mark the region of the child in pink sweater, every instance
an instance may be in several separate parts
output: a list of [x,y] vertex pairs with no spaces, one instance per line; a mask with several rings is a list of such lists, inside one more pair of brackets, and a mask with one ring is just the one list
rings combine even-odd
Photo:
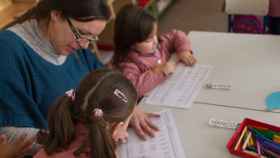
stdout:
[[156,19],[143,9],[133,5],[126,5],[119,12],[116,19],[114,37],[115,53],[113,59],[113,65],[121,71],[135,86],[140,98],[153,89],[167,78],[171,74],[175,71],[176,66],[176,62],[170,59],[172,54],[176,53],[177,59],[189,66],[196,64],[196,60],[192,53],[191,45],[189,40],[184,32],[176,30],[172,30],[171,32],[164,34],[158,37],[157,35],[158,27]]
[[48,118],[49,132],[45,139],[41,137],[41,142],[43,147],[33,158],[78,158],[117,158],[115,151],[117,139],[126,137],[126,122],[130,117],[134,109],[137,99],[137,93],[132,83],[119,72],[114,71],[107,69],[100,69],[91,73],[84,78],[76,91],[72,91],[58,100],[57,104],[51,107]]

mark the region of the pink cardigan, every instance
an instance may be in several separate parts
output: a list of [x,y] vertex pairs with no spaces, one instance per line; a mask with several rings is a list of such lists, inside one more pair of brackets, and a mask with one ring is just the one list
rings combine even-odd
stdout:
[[270,0],[270,2],[269,15],[275,17],[280,17],[280,0]]
[[[74,153],[80,146],[83,143],[87,140],[88,140],[88,134],[87,130],[82,124],[78,124],[76,127],[77,131],[76,136],[76,138],[74,142],[70,144],[69,148],[60,152],[50,155],[52,156],[47,155],[46,151],[43,149],[39,150],[35,155],[33,158],[76,158],[74,154]],[[90,148],[88,147],[85,152],[80,154],[79,158],[89,158],[91,157]]]
[[159,45],[158,49],[155,53],[151,54],[142,54],[133,50],[132,49],[128,56],[123,62],[119,64],[119,66],[123,74],[133,83],[137,90],[139,98],[145,95],[145,94],[153,89],[167,78],[163,72],[155,72],[152,70],[158,63],[159,58],[163,64],[170,59],[171,53],[180,53],[186,51],[191,51],[191,45],[189,40],[184,32],[176,30],[172,30],[171,32],[164,34],[159,37]]

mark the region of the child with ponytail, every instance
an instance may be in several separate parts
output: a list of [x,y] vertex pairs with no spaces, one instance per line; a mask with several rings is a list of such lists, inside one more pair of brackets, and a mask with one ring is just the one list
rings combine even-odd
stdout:
[[107,69],[101,69],[91,73],[84,78],[77,89],[60,98],[56,105],[52,106],[49,112],[48,122],[49,124],[49,133],[46,139],[42,141],[43,147],[35,156],[35,158],[72,158],[76,157],[87,158],[116,158],[117,156],[115,152],[116,145],[114,140],[126,135],[115,129],[122,129],[121,127],[126,125],[126,122],[132,114],[137,98],[136,90],[130,81],[123,77],[121,73]]

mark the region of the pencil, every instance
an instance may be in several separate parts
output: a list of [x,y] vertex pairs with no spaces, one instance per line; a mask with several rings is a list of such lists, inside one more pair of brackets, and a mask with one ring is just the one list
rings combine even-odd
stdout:
[[247,130],[247,126],[245,126],[236,144],[234,148],[235,152],[237,150],[239,145],[241,142],[241,141]]
[[250,131],[246,138],[245,142],[243,144],[242,149],[245,150],[248,144],[249,140],[251,137],[252,133]]
[[257,151],[259,156],[261,156],[261,151],[260,144],[256,139]]

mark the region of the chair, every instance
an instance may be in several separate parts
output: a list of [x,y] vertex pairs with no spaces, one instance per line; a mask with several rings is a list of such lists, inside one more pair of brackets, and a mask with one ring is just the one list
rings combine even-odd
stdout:
[[228,14],[228,30],[229,32],[233,32],[232,27],[233,29],[233,25],[234,17],[237,16],[243,15],[246,16],[257,16],[255,17],[262,21],[263,28],[265,28],[264,23],[263,17],[267,15],[269,11],[269,0],[225,0],[224,9],[225,13]]

